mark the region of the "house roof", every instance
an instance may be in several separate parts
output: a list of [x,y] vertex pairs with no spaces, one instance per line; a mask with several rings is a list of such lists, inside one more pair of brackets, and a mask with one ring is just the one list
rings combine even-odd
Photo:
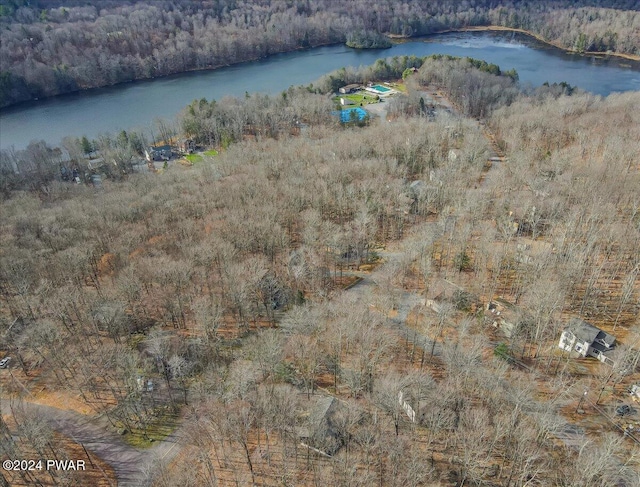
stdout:
[[316,425],[326,421],[332,407],[337,401],[334,397],[330,396],[326,396],[318,400],[310,415],[310,423]]
[[312,446],[331,456],[337,452],[342,445],[342,440],[339,432],[334,422],[334,415],[340,407],[339,401],[335,398],[331,396],[323,396],[317,399],[308,412],[304,426],[298,428],[298,435],[306,441]]
[[165,145],[153,146],[149,147],[149,150],[158,151],[169,151],[171,150],[171,146],[167,144]]
[[568,325],[567,330],[574,334],[578,339],[589,343],[596,348],[604,347],[603,350],[609,349],[615,343],[615,337],[605,332],[591,324],[579,318],[572,318]]

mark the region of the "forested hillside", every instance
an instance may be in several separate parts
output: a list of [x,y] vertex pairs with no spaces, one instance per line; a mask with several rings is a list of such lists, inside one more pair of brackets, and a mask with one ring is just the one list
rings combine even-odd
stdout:
[[562,46],[579,51],[608,51],[632,54],[640,54],[640,20],[637,1],[625,0],[595,1],[591,0],[526,2],[481,0],[469,1],[412,1],[399,4],[393,0],[346,2],[301,0],[292,2],[262,0],[247,2],[224,0],[214,2],[170,1],[144,2],[105,0],[94,2],[20,1],[4,2],[0,10],[0,106],[77,90],[154,77],[196,69],[206,69],[259,58],[275,53],[325,44],[349,41],[357,46],[386,45],[378,34],[385,33],[404,36],[415,36],[470,26],[495,25],[526,29]]
[[[174,165],[159,173],[124,174],[118,166],[100,188],[47,178],[41,185],[5,187],[0,208],[0,355],[13,357],[9,367],[0,371],[0,460],[55,450],[62,442],[52,431],[70,427],[49,417],[54,413],[112,431],[91,454],[119,449],[139,460],[134,485],[176,486],[313,485],[602,487],[639,485],[637,417],[616,418],[616,406],[630,402],[627,387],[639,381],[640,167],[640,93],[568,96],[566,87],[543,87],[526,96],[517,92],[513,76],[496,76],[500,68],[480,62],[437,56],[423,60],[405,77],[406,94],[389,103],[389,117],[362,127],[338,124],[329,97],[300,88],[275,97],[253,96],[216,102],[195,101],[181,114],[180,127],[221,150],[190,167]],[[618,338],[612,365],[573,356],[558,349],[558,336],[569,318],[579,316]],[[355,71],[340,70],[320,83],[361,77],[375,71],[401,72],[415,60],[403,58]],[[447,90],[461,113],[425,110],[425,99]],[[8,485],[34,485],[31,477],[0,470]],[[112,158],[130,138],[102,148]],[[52,485],[79,480],[71,474],[53,478]],[[112,465],[118,477],[128,466],[114,457]],[[30,175],[42,171],[35,156]]]

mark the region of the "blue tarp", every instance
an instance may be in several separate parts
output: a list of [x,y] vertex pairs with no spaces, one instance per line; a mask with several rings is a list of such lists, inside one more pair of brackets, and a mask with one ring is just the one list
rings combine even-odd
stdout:
[[334,112],[335,116],[339,114],[342,123],[347,123],[353,120],[352,117],[351,112],[355,112],[358,121],[362,120],[367,116],[367,112],[363,108],[357,107],[352,107],[354,108],[349,108],[342,110],[338,112]]

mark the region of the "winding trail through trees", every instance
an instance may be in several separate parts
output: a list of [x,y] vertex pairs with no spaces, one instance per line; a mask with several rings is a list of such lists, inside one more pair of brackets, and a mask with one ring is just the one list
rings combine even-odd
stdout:
[[[106,418],[102,417],[95,418],[71,411],[24,401],[13,401],[2,397],[0,404],[0,410],[3,415],[9,415],[23,411],[27,414],[36,416],[46,422],[50,428],[69,437],[82,446],[87,450],[112,466],[116,474],[118,487],[137,487],[148,485],[158,462],[169,462],[179,452],[180,427],[164,440],[148,449],[138,449],[126,444],[120,436],[111,431]],[[86,462],[86,468],[92,468],[90,462]],[[88,460],[86,459],[71,459],[75,460]]]
[[[403,289],[396,289],[394,300],[394,307],[395,315],[387,319],[387,324],[396,331],[410,343],[414,344],[418,347],[433,346],[433,340],[423,333],[409,326],[407,322],[410,313],[418,306],[424,305],[425,300],[423,295]],[[402,245],[400,241],[400,248],[393,251],[377,251],[384,263],[371,272],[352,271],[344,273],[362,278],[359,282],[347,291],[356,294],[363,300],[370,300],[378,290],[378,284],[383,278],[387,266],[393,266],[403,257]],[[441,344],[436,341],[433,356],[440,355],[442,348]],[[434,225],[432,222],[424,225]]]

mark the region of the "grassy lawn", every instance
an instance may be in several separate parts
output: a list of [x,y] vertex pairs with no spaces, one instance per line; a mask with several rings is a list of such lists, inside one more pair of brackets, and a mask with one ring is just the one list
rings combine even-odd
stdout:
[[338,99],[339,102],[339,98],[344,98],[349,100],[353,102],[355,106],[360,106],[360,104],[364,105],[371,104],[380,102],[375,97],[375,95],[371,95],[363,93],[357,93],[351,94],[341,95]]
[[197,154],[187,154],[185,157],[189,162],[194,163],[200,162],[204,159],[203,158],[201,155]]
[[210,157],[218,155],[218,151],[214,149],[210,149],[212,150],[208,150],[203,153],[205,156],[209,156]]

